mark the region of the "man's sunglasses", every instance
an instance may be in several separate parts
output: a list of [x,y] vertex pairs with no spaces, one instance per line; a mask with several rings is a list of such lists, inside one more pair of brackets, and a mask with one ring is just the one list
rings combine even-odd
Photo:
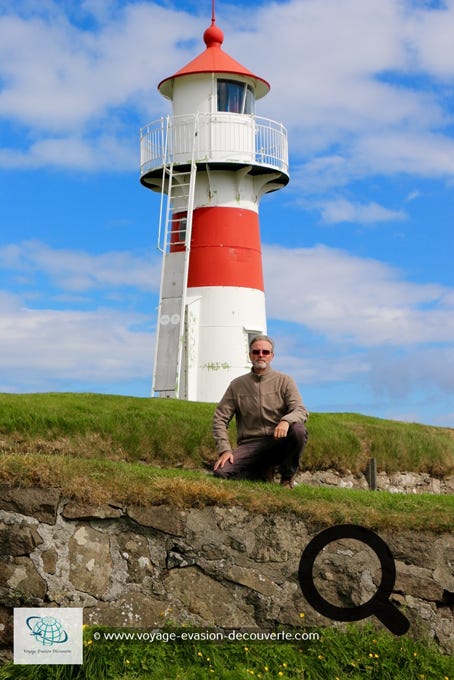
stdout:
[[252,349],[251,352],[251,354],[255,356],[259,356],[261,354],[265,356],[267,356],[271,354],[271,351],[267,349]]

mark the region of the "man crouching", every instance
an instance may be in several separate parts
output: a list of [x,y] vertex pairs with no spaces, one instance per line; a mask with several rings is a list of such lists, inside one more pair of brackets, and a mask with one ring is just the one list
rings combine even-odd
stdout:
[[[213,468],[215,476],[223,478],[272,481],[276,466],[281,476],[281,485],[292,489],[300,458],[309,434],[304,425],[309,415],[293,378],[272,369],[271,364],[274,357],[274,342],[268,336],[258,335],[251,340],[249,347],[249,357],[253,367],[250,372],[233,380],[230,384],[216,409],[213,422],[213,432],[219,456]],[[228,424],[235,415],[237,430],[237,448],[232,450],[228,435]]]

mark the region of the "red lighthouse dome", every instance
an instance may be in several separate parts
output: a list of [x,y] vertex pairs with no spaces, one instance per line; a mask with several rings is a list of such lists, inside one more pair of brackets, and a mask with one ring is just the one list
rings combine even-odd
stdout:
[[211,26],[206,29],[203,37],[206,47],[205,51],[179,70],[173,75],[161,81],[158,86],[159,91],[167,98],[172,99],[173,86],[175,79],[192,74],[213,73],[240,76],[245,78],[250,82],[254,89],[256,99],[263,97],[269,92],[270,86],[268,82],[262,78],[254,74],[225,52],[222,48],[224,37],[223,31],[215,24],[213,19]]

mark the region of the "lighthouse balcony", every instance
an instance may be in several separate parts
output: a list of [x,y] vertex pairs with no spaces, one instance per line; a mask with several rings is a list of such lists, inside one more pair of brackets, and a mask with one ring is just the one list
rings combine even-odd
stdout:
[[204,164],[219,167],[252,166],[250,172],[254,174],[280,172],[282,184],[286,184],[288,180],[288,147],[287,130],[282,124],[262,117],[226,112],[217,112],[210,114],[203,114],[171,116],[164,117],[141,128],[140,143],[141,162],[140,171],[142,183],[151,185],[163,168],[172,165],[181,167]]

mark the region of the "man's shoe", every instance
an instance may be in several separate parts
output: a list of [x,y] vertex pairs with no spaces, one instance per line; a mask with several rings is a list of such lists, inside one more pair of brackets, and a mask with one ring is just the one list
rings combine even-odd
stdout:
[[269,483],[273,483],[275,478],[275,474],[276,470],[274,466],[271,466],[265,471],[264,480],[265,481]]

